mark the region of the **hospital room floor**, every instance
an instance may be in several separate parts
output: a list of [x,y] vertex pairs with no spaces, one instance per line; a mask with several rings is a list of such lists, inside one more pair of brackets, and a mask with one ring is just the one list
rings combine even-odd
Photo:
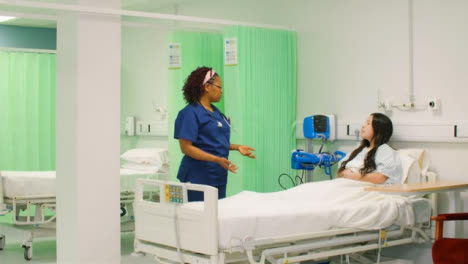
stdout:
[[[0,252],[0,264],[52,264],[56,263],[56,248],[55,239],[36,239],[34,245],[34,254],[31,261],[26,261],[23,256],[24,251],[19,242],[11,242],[12,241],[20,241],[22,237],[12,237],[15,235],[6,233],[7,237],[7,242],[5,249]],[[414,262],[398,261],[380,262],[382,263],[391,264],[400,264],[413,263],[417,264],[424,263],[432,263],[431,254],[431,243],[411,246],[413,254],[408,253],[407,246],[402,246],[388,249],[381,252],[386,256],[392,256],[396,258],[403,258],[416,260]],[[135,257],[130,255],[133,251],[134,233],[121,233],[121,264],[157,264],[153,257],[149,256]],[[343,262],[336,258],[330,262],[332,264],[338,264]],[[0,233],[5,232],[0,225]],[[314,263],[318,262],[305,262],[304,264]],[[358,263],[360,262],[351,261],[352,264]],[[388,261],[388,258],[381,259]],[[9,238],[11,243],[8,243]]]
[[[32,261],[26,261],[23,256],[24,251],[20,243],[7,244],[4,250],[0,252],[0,264],[51,264],[56,263],[56,245],[54,239],[42,240],[38,240],[34,242],[34,249]],[[131,256],[133,249],[133,241],[134,237],[133,233],[125,233],[121,235],[121,264],[157,264],[153,257],[148,256],[136,257]]]

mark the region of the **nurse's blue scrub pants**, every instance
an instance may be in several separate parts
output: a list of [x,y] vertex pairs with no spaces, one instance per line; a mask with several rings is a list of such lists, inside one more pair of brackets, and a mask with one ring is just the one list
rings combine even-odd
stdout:
[[[188,200],[189,202],[196,201],[204,201],[204,197],[203,192],[195,191],[190,191],[189,189],[188,194]],[[215,187],[218,189],[218,199],[221,199],[226,197],[226,185],[220,185],[218,186],[212,186]]]

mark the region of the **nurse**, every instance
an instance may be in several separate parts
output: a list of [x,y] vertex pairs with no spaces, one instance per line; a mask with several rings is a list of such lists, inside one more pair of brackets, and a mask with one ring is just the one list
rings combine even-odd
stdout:
[[[228,171],[235,173],[238,167],[228,160],[230,150],[236,150],[243,155],[252,158],[256,158],[251,152],[255,150],[248,146],[233,144],[230,143],[230,120],[211,103],[220,101],[222,94],[222,83],[220,78],[212,68],[204,67],[199,67],[190,74],[186,80],[183,89],[184,98],[187,104],[178,114],[175,123],[175,131],[174,138],[179,140],[181,151],[185,154],[180,165],[177,177],[181,182],[189,182],[199,184],[206,184],[217,188],[219,199],[226,197],[226,188]],[[188,191],[188,201],[203,201],[203,192]]]

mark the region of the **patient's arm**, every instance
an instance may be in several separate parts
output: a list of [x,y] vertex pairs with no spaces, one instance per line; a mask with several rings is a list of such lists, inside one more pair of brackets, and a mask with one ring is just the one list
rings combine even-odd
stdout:
[[386,181],[388,177],[381,173],[373,172],[375,173],[369,173],[363,176],[360,180],[363,181],[370,182],[376,184],[382,184]]
[[344,178],[346,178],[361,181],[370,182],[376,184],[381,184],[385,182],[387,178],[388,177],[383,174],[375,172],[373,173],[369,173],[363,176],[361,173],[357,172],[353,172],[353,171],[349,169],[346,169],[341,172],[340,172],[338,176]]

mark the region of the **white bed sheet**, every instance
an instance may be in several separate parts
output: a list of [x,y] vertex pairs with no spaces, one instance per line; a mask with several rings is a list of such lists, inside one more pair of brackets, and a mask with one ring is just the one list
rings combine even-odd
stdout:
[[2,171],[0,172],[3,185],[4,197],[11,198],[21,196],[33,196],[37,195],[44,196],[55,196],[55,183],[56,175],[55,171]]
[[[243,239],[258,239],[302,234],[329,230],[339,228],[358,228],[370,230],[388,227],[393,224],[406,225],[413,225],[415,220],[413,209],[409,198],[393,195],[387,195],[374,192],[364,191],[364,187],[372,185],[367,183],[344,179],[335,179],[335,180],[304,184],[288,190],[274,193],[258,193],[245,191],[231,197],[220,200],[218,205],[219,237],[219,244],[221,248],[230,248],[240,245]],[[185,204],[184,206],[195,208],[200,208],[202,204],[198,202]]]
[[[11,198],[23,196],[56,196],[55,186],[56,188],[56,171],[0,171],[0,175],[3,185],[4,197]],[[120,168],[120,187],[122,191],[133,191],[135,188],[135,183],[137,178],[159,179],[163,180],[167,180],[167,175],[158,173],[154,170],[149,170],[147,171],[126,169]]]

